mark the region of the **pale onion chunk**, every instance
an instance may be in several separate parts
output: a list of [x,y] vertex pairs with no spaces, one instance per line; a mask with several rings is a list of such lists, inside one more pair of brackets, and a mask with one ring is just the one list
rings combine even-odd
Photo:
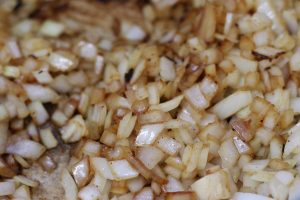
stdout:
[[164,157],[164,153],[160,150],[157,148],[153,146],[146,146],[138,148],[137,153],[137,158],[149,169],[153,169]]
[[91,184],[91,185],[86,186],[80,189],[79,194],[78,192],[78,197],[82,200],[98,200],[101,196],[101,194],[99,190],[95,185]]
[[196,108],[201,110],[207,108],[209,106],[209,102],[208,101],[201,90],[200,85],[198,84],[196,84],[184,91],[184,97]]
[[0,182],[0,196],[12,195],[15,191],[15,184],[14,182],[10,182],[6,181],[8,182]]
[[260,55],[264,56],[268,59],[275,58],[282,54],[283,53],[285,52],[283,50],[274,48],[269,46],[261,46],[263,47],[259,47],[254,50],[254,52]]
[[296,72],[300,71],[300,50],[297,50],[292,56],[290,59],[289,63],[290,69],[290,70],[294,71],[298,71]]
[[39,31],[42,35],[52,37],[58,37],[63,33],[64,29],[64,25],[58,22],[51,20],[46,20],[42,25]]
[[58,101],[59,100],[59,96],[55,91],[48,87],[40,85],[34,84],[24,84],[23,86],[28,96],[31,101],[39,101],[43,103],[51,102],[54,103]]
[[62,72],[69,71],[77,67],[78,61],[76,57],[72,54],[66,51],[58,51],[56,52],[52,52],[49,57],[48,60],[48,61],[51,66],[51,68],[50,69],[54,71],[58,71]]
[[110,161],[109,164],[110,167],[112,172],[115,176],[115,180],[125,180],[133,178],[138,176],[139,175],[138,171],[137,171],[129,164],[127,160],[116,160],[114,161]]
[[114,180],[114,175],[112,173],[111,169],[107,160],[107,159],[100,157],[93,157],[90,159],[91,165],[93,168],[95,170],[103,177],[110,180]]
[[135,144],[138,146],[149,145],[153,143],[159,135],[164,129],[164,125],[162,124],[148,124],[150,125],[146,125],[142,126],[136,138]]
[[30,192],[29,187],[25,185],[22,185],[16,189],[13,195],[14,198],[16,199],[31,200],[31,196]]
[[37,159],[45,152],[46,148],[39,143],[27,139],[18,141],[17,142],[10,145],[8,145],[6,149],[7,153],[16,154],[24,158],[35,160]]
[[143,188],[146,183],[146,180],[141,176],[134,178],[127,181],[127,185],[130,192],[131,191],[133,193],[135,193],[139,191]]
[[287,141],[284,147],[283,157],[285,158],[287,157],[294,152],[299,152],[300,148],[300,134],[299,121],[295,126],[290,129],[289,132],[290,133],[287,139]]
[[76,115],[64,126],[60,129],[61,135],[62,135],[62,139],[66,142],[70,142],[69,143],[78,141],[79,140],[83,137],[88,135],[88,131],[85,123],[81,115]]
[[170,137],[164,135],[157,140],[156,145],[159,148],[164,152],[170,155],[174,155],[178,152],[181,147],[181,144],[176,140]]
[[300,180],[299,176],[297,176],[290,187],[289,191],[289,195],[288,200],[296,200],[300,199],[300,189],[299,191],[300,185]]
[[288,186],[293,182],[294,178],[294,177],[293,173],[292,173],[288,171],[285,171],[281,170],[283,171],[278,171],[275,175],[276,178],[283,184],[287,186]]
[[243,166],[243,171],[249,172],[253,172],[265,169],[268,165],[269,164],[269,160],[265,159],[266,160],[252,160],[252,161],[248,163]]
[[218,152],[222,161],[222,167],[225,168],[233,168],[236,163],[239,157],[239,153],[232,139],[231,138],[226,140],[221,144],[221,145]]
[[275,200],[272,198],[261,195],[251,193],[237,192],[237,194],[236,192],[232,198],[232,200]]
[[253,99],[252,95],[250,91],[236,91],[236,92],[228,96],[213,106],[212,111],[214,113],[221,119],[225,119],[228,117],[229,117],[237,112],[243,108],[247,106],[251,103]]
[[14,179],[15,181],[30,187],[36,187],[40,184],[38,182],[30,179],[22,175],[17,175],[19,176],[15,176]]
[[176,73],[175,68],[173,61],[172,61],[164,56],[160,58],[159,66],[160,68],[160,75],[163,81],[174,81],[176,77]]
[[75,182],[70,174],[67,169],[64,169],[62,172],[61,179],[61,183],[63,187],[65,194],[65,196],[64,196],[66,200],[77,200],[78,190],[76,185]]
[[126,138],[130,136],[134,128],[135,124],[136,124],[137,116],[132,116],[132,113],[130,112],[123,117],[119,124],[117,135],[118,138]]
[[205,176],[200,179],[192,184],[191,187],[193,191],[197,194],[198,198],[205,200],[214,199],[229,199],[231,195],[231,192],[229,186],[228,188],[229,182],[229,175],[226,171],[222,170],[213,173]]
[[90,171],[88,158],[83,158],[83,159],[72,166],[71,172],[73,177],[75,181],[75,182],[79,188],[85,186],[89,179],[89,171]]
[[56,147],[58,144],[58,142],[51,130],[50,128],[45,128],[47,129],[40,129],[40,137],[42,141],[42,143],[47,147],[45,148],[50,149]]
[[139,41],[144,39],[146,35],[145,31],[138,25],[130,23],[132,22],[122,21],[121,24],[121,34],[125,39],[133,41]]
[[231,60],[234,64],[237,69],[243,74],[246,74],[250,72],[256,72],[257,70],[258,65],[257,61],[250,60],[242,57],[241,56],[231,55],[230,57],[229,55],[229,60]]
[[134,72],[130,81],[130,84],[133,84],[134,83],[139,79],[143,72],[146,66],[145,61],[146,60],[141,60],[137,65],[135,69],[134,68]]
[[154,199],[154,195],[152,189],[150,187],[147,187],[143,188],[140,192],[135,195],[134,200],[152,200]]
[[30,103],[28,107],[29,107],[30,114],[34,121],[39,125],[40,125],[46,122],[49,118],[49,116],[46,110],[41,102],[37,101],[34,101]]
[[48,84],[52,82],[53,80],[52,76],[51,75],[48,71],[47,69],[39,69],[41,70],[34,71],[33,74],[35,78],[39,83],[44,84]]
[[163,189],[167,192],[177,192],[184,191],[184,187],[180,181],[175,178],[171,176],[169,176],[167,177],[168,181],[166,185],[163,185]]
[[150,106],[149,110],[160,110],[164,112],[168,112],[178,107],[180,104],[183,98],[183,95],[178,95],[180,96],[175,97],[172,99],[163,103],[156,105],[154,105]]

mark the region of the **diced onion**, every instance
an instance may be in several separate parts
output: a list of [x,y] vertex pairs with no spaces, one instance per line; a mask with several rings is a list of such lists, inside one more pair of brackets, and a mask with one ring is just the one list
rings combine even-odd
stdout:
[[154,124],[150,125],[146,125],[142,126],[139,132],[135,142],[137,146],[140,146],[152,144],[163,130],[164,129],[164,125],[162,124]]

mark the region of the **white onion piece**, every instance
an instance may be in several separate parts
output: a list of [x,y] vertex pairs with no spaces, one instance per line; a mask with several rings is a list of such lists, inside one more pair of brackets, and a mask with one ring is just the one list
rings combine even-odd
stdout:
[[67,169],[64,169],[62,172],[61,179],[61,183],[64,189],[65,193],[65,199],[68,200],[77,200],[77,196],[78,190],[76,185],[75,182],[70,174]]
[[227,172],[223,170],[220,170],[212,174],[207,175],[195,182],[191,185],[192,190],[197,194],[198,198],[203,199],[229,199],[231,195],[231,192],[229,187],[229,176],[230,176]]
[[147,187],[143,188],[139,193],[138,192],[134,198],[134,200],[152,200],[154,199],[154,195],[152,189],[150,187]]
[[98,157],[94,157],[90,159],[91,166],[102,176],[107,179],[112,180],[114,180],[114,176],[112,172],[108,162],[105,158]]
[[24,185],[22,185],[16,189],[13,195],[14,198],[17,199],[27,200],[31,200],[31,198],[30,191],[28,187]]
[[290,129],[289,132],[290,134],[284,147],[284,151],[283,156],[285,158],[289,156],[289,155],[295,151],[298,151],[300,148],[300,136],[299,121],[295,126]]
[[269,160],[252,160],[252,161],[248,163],[243,166],[243,171],[252,172],[254,172],[265,169],[268,165],[269,164]]
[[278,171],[275,175],[276,178],[282,183],[287,186],[288,186],[292,183],[294,179],[294,175],[291,172],[287,171]]
[[112,172],[115,176],[115,180],[124,180],[133,178],[138,176],[139,174],[128,162],[127,160],[115,160],[117,161],[113,161],[109,162],[110,167]]
[[160,60],[159,64],[160,70],[160,75],[163,81],[174,81],[174,80],[176,77],[176,73],[173,61],[172,61],[165,57],[161,57]]
[[20,175],[17,176],[16,177],[15,175],[14,180],[22,184],[26,185],[30,187],[36,187],[40,184],[36,181],[34,181],[24,176]]
[[85,185],[89,179],[89,170],[90,172],[88,158],[85,158],[83,159],[77,163],[72,167],[72,174],[74,179],[76,183],[79,188]]
[[273,198],[271,198],[264,196],[256,194],[250,193],[237,192],[237,194],[236,192],[232,198],[232,200],[273,200]]
[[48,87],[35,84],[25,84],[23,86],[28,96],[31,101],[39,101],[43,103],[51,102],[54,103],[58,101],[59,100],[59,96],[55,91]]
[[1,196],[12,195],[15,191],[15,183],[13,182],[0,182],[0,198]]
[[238,152],[232,139],[231,138],[226,140],[221,144],[218,152],[222,161],[222,167],[225,168],[232,168],[236,163],[239,157],[239,152]]
[[83,137],[88,135],[88,131],[84,120],[83,119],[81,115],[76,115],[63,127],[60,130],[62,137],[62,139],[66,142],[75,142],[79,140]]
[[64,30],[64,25],[60,23],[50,20],[46,20],[42,25],[39,31],[42,35],[52,37],[56,37],[60,36],[63,32]]
[[46,122],[49,118],[49,116],[46,110],[42,104],[42,103],[38,101],[34,101],[30,103],[28,107],[29,107],[30,114],[34,121],[39,125],[40,125]]
[[145,179],[141,176],[134,178],[127,181],[127,186],[129,190],[130,191],[134,193],[139,191],[143,188],[146,183]]
[[167,136],[163,136],[161,137],[160,137],[156,143],[157,148],[158,147],[164,152],[170,155],[174,155],[178,152],[181,147],[181,144],[174,139]]
[[132,116],[132,113],[130,112],[123,117],[119,124],[117,135],[118,138],[125,138],[129,137],[133,130],[137,119],[137,116]]
[[126,21],[123,21],[121,24],[121,33],[124,38],[128,40],[135,41],[139,41],[145,38],[146,34],[143,29],[139,26]]
[[164,112],[168,112],[178,107],[181,102],[183,98],[183,95],[178,95],[180,96],[175,97],[172,99],[163,103],[157,105],[153,105],[148,109],[151,110],[160,110]]
[[253,99],[252,95],[250,91],[236,91],[236,92],[225,98],[213,106],[212,111],[214,113],[221,119],[225,119],[228,117],[229,117],[237,112],[241,109],[245,107],[251,103]]
[[48,61],[51,66],[51,70],[64,72],[67,71],[71,70],[77,67],[78,62],[76,57],[72,54],[66,51],[59,51],[57,52],[52,52],[49,57],[48,60]]
[[79,192],[78,195],[79,198],[83,200],[98,200],[101,196],[101,194],[99,190],[96,186],[92,184],[82,188]]
[[250,72],[256,72],[257,70],[258,65],[257,61],[250,60],[239,56],[238,56],[233,55],[228,58],[233,62],[236,67],[241,73],[246,74]]
[[171,176],[168,176],[168,182],[167,184],[163,186],[163,190],[167,192],[177,192],[184,191],[184,188],[182,184],[179,180],[176,179]]
[[96,58],[97,54],[97,49],[94,44],[86,42],[79,42],[79,53],[81,57],[87,60],[93,61]]
[[289,195],[288,200],[296,200],[300,199],[300,189],[299,191],[300,185],[300,178],[298,177],[297,176],[290,187],[289,191]]
[[148,169],[152,169],[163,159],[164,155],[164,154],[162,151],[155,147],[151,146],[147,146],[139,148],[138,149],[137,154],[137,158],[142,161],[142,162]]
[[52,132],[50,128],[45,128],[47,129],[40,129],[40,136],[41,140],[48,150],[49,149],[56,147],[58,144],[58,142]]
[[196,108],[201,110],[207,108],[209,106],[209,102],[208,101],[201,90],[200,85],[198,84],[196,84],[184,91],[184,97]]
[[7,153],[16,154],[24,158],[36,160],[37,159],[45,152],[46,148],[40,144],[36,142],[26,139],[25,140],[21,140],[9,145],[6,149]]
[[148,145],[153,143],[161,132],[162,132],[164,128],[163,124],[152,124],[150,125],[146,125],[142,126],[139,132],[137,137],[136,138],[135,144],[138,146]]

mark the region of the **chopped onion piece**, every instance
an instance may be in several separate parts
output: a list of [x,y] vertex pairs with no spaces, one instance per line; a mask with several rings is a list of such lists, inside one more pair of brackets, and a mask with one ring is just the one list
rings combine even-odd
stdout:
[[143,29],[139,26],[126,21],[122,21],[121,26],[121,33],[124,38],[128,40],[137,41],[143,40],[145,38],[146,34]]
[[36,187],[40,184],[39,183],[28,178],[24,176],[20,175],[17,176],[16,177],[15,175],[14,180],[22,184],[26,185],[30,187]]
[[68,52],[64,51],[59,51],[57,52],[52,52],[49,57],[48,60],[48,61],[52,68],[49,69],[52,69],[54,71],[60,71],[62,72],[69,71],[77,67],[78,61],[74,55]]
[[109,164],[112,172],[115,176],[115,180],[125,180],[133,178],[138,176],[139,174],[128,162],[127,160],[118,160],[114,161],[110,161]]
[[237,194],[236,192],[232,198],[232,200],[273,200],[275,199],[264,196],[256,194],[250,193],[237,192]]
[[35,160],[37,159],[45,152],[46,148],[40,144],[36,142],[26,139],[18,141],[15,143],[8,145],[6,149],[7,153],[17,154],[18,155],[25,158]]
[[85,187],[84,187],[79,191],[78,196],[80,199],[85,200],[98,200],[101,196],[101,194],[97,187],[95,185],[91,184],[92,185],[89,185]]
[[64,169],[62,172],[61,179],[61,183],[63,187],[65,194],[65,199],[68,200],[77,200],[77,196],[78,190],[76,185],[75,182],[70,174],[67,169]]
[[213,106],[212,111],[214,113],[221,119],[225,119],[229,117],[248,105],[254,100],[250,91],[238,91],[225,98]]
[[58,144],[58,142],[52,132],[50,128],[45,128],[47,129],[40,129],[40,136],[41,140],[48,150],[49,149],[56,147]]
[[152,200],[154,199],[154,195],[152,189],[150,187],[147,187],[143,188],[140,192],[135,195],[134,200]]
[[145,166],[149,169],[152,169],[163,159],[164,155],[162,151],[155,147],[151,146],[147,146],[139,148],[138,149],[137,154],[137,158],[141,161],[142,161]]
[[88,135],[88,131],[85,123],[81,115],[76,115],[64,126],[60,129],[61,135],[62,135],[62,139],[66,142],[75,142],[79,140],[83,137]]
[[269,160],[252,160],[252,161],[244,165],[243,170],[243,171],[252,172],[253,172],[265,169],[268,165],[269,164]]
[[132,116],[132,113],[130,112],[123,117],[119,124],[117,135],[118,138],[125,138],[129,137],[133,130],[136,123],[137,118],[136,116]]
[[140,146],[152,144],[163,130],[164,129],[164,125],[162,124],[152,124],[150,125],[146,125],[142,126],[136,138],[135,144],[138,146]]
[[110,180],[114,180],[114,175],[113,175],[110,167],[108,161],[104,158],[98,157],[94,157],[90,159],[91,165],[99,174],[105,178]]
[[172,99],[166,102],[156,105],[154,105],[150,106],[149,110],[160,110],[164,112],[167,112],[172,110],[178,107],[180,104],[183,98],[183,95],[178,95],[180,96],[175,97]]
[[51,102],[53,103],[58,102],[59,98],[59,96],[55,91],[48,87],[35,84],[25,84],[23,86],[28,96],[31,101],[39,101],[43,103]]
[[156,143],[157,147],[159,147],[161,150],[170,155],[175,155],[179,150],[181,148],[181,144],[174,139],[167,136],[163,136],[159,138]]
[[58,22],[57,22],[50,20],[46,20],[42,25],[39,31],[41,34],[46,36],[53,37],[57,37],[61,35],[63,33],[64,29],[64,25]]
[[233,55],[228,58],[233,62],[235,66],[241,73],[246,74],[250,72],[256,72],[257,70],[258,65],[257,61],[250,60],[239,56]]
[[176,73],[173,61],[172,61],[165,57],[161,57],[160,60],[160,75],[163,81],[174,81],[176,77]]
[[0,196],[12,195],[15,191],[15,183],[13,182],[0,182]]

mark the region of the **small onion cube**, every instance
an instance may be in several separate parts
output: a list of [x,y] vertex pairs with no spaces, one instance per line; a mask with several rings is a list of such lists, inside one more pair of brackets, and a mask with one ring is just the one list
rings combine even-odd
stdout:
[[137,137],[136,138],[135,144],[138,146],[140,146],[152,144],[163,130],[164,129],[164,125],[162,124],[152,124],[150,125],[146,125],[142,126],[139,132]]
[[128,162],[127,160],[115,160],[117,161],[113,161],[109,162],[110,167],[112,172],[115,176],[115,179],[118,180],[124,180],[133,178],[138,176],[139,174]]

